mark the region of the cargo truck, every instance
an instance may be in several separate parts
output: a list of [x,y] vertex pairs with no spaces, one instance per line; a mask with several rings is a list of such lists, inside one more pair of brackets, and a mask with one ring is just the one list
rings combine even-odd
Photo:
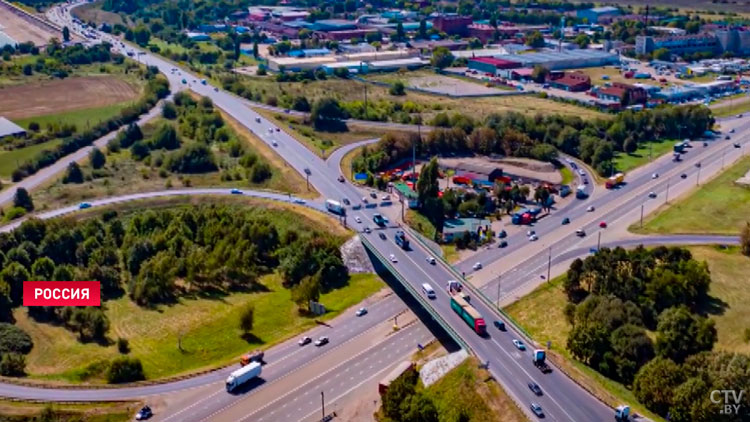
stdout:
[[256,362],[261,364],[263,363],[264,351],[262,350],[255,350],[255,351],[245,354],[241,357],[240,362],[241,366],[245,366],[253,362]]
[[546,360],[546,352],[541,349],[537,349],[533,351],[532,357],[532,361],[535,366],[540,369],[543,373],[547,373],[551,372],[551,368],[547,365]]
[[326,209],[330,212],[339,215],[345,215],[345,210],[343,206],[342,206],[340,202],[329,199],[327,200],[326,201]]
[[475,332],[481,336],[486,335],[486,325],[484,320],[480,314],[466,301],[460,296],[456,295],[451,297],[451,307]]
[[227,392],[231,392],[243,384],[259,376],[260,376],[262,368],[261,363],[253,362],[231,373],[226,380],[226,388]]
[[613,176],[607,179],[605,183],[605,187],[608,189],[613,189],[618,186],[624,182],[624,174],[622,173],[618,173]]
[[404,232],[400,230],[396,232],[395,239],[395,243],[399,246],[404,250],[409,250],[409,241],[406,237]]

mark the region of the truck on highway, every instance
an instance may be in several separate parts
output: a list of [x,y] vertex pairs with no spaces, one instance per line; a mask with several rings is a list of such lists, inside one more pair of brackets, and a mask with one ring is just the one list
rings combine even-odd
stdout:
[[622,173],[618,173],[608,178],[605,183],[605,187],[608,189],[613,189],[618,186],[624,182],[624,174]]
[[395,235],[395,243],[399,246],[404,250],[409,250],[409,241],[406,237],[404,232],[402,230],[398,230]]
[[262,369],[261,363],[253,362],[232,372],[226,380],[226,388],[227,392],[231,392],[238,387],[256,377],[260,376]]
[[326,201],[326,209],[330,212],[339,215],[345,215],[345,209],[340,202],[329,199],[327,200]]
[[241,357],[240,361],[240,365],[243,367],[253,362],[261,363],[262,365],[264,356],[264,350],[256,350],[245,354]]
[[451,307],[475,332],[481,336],[486,335],[486,325],[484,320],[477,310],[459,295],[453,295],[450,300]]
[[551,372],[551,368],[547,365],[546,360],[546,352],[541,349],[537,349],[533,351],[532,357],[532,361],[535,366],[540,369],[543,373],[547,373]]
[[584,185],[579,185],[576,190],[576,198],[579,199],[585,199],[589,196],[587,192],[586,191],[586,186]]
[[376,213],[373,217],[373,220],[375,224],[381,227],[385,227],[388,222],[387,218],[386,218],[380,214]]

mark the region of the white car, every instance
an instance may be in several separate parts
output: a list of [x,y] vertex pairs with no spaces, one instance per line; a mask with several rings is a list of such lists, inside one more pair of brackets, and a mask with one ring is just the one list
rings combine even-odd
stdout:
[[579,175],[583,176],[585,175],[585,171],[582,169],[578,169],[578,171]]
[[389,258],[391,262],[396,263],[398,262],[396,256],[394,254],[390,254]]
[[523,342],[519,340],[515,339],[512,340],[512,341],[516,348],[522,351],[525,351],[526,349],[526,348]]
[[434,257],[430,256],[429,255],[426,259],[426,261],[430,264],[435,265],[436,263],[436,259]]
[[386,201],[390,199],[390,196],[388,195],[384,195],[380,198],[384,201]]
[[360,317],[368,313],[367,309],[364,307],[362,307],[358,309],[356,313],[355,313],[357,317]]
[[536,234],[532,234],[529,238],[528,237],[529,241],[534,241],[538,240],[538,236]]
[[648,197],[653,199],[657,197],[657,194],[655,192],[651,191],[650,193],[649,191]]
[[306,336],[304,336],[298,341],[299,346],[303,346],[312,342],[312,340],[310,337]]
[[357,223],[361,223],[361,218],[359,216],[355,216],[354,218]]
[[653,173],[652,175],[652,179],[657,179],[659,176],[659,174],[657,173]]
[[474,271],[482,269],[482,264],[480,262],[476,262],[472,267]]
[[299,204],[304,204],[307,202],[303,199],[299,198],[295,198],[294,201],[294,203]]
[[591,212],[595,211],[595,208],[593,206],[589,206],[586,210],[587,212]]

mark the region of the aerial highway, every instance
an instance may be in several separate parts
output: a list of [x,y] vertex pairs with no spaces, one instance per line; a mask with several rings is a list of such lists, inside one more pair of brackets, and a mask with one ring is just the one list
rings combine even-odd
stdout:
[[[530,350],[520,351],[510,340],[517,339],[530,342],[512,325],[507,332],[496,331],[489,323],[488,335],[480,338],[449,306],[449,295],[444,287],[447,281],[456,277],[455,272],[441,263],[432,266],[427,260],[432,253],[416,242],[411,250],[405,251],[395,245],[392,240],[397,229],[393,224],[385,229],[362,235],[375,253],[392,262],[393,269],[418,292],[421,283],[430,282],[435,288],[437,297],[429,302],[429,306],[467,345],[469,349],[488,365],[489,370],[524,410],[533,399],[541,404],[548,420],[581,422],[611,420],[613,410],[592,396],[556,368],[549,374],[543,374],[532,364]],[[199,77],[164,59],[133,47],[119,45],[123,50],[136,51],[139,61],[158,68],[174,84],[181,84],[184,78],[194,92],[211,98],[215,105],[229,114],[274,149],[296,170],[305,177],[325,198],[357,200],[363,194],[354,185],[336,181],[341,169],[330,166],[293,138],[248,107],[248,102],[211,85],[198,83]],[[627,214],[642,203],[629,199],[624,190],[599,200],[610,208]],[[207,420],[226,407],[222,400],[207,403],[207,408],[200,412],[186,412],[184,420]],[[589,224],[603,217],[602,211],[584,213],[569,211],[572,224]],[[500,316],[494,309],[481,300],[476,300],[471,302],[488,322]],[[377,209],[362,208],[348,212],[347,219],[358,217],[366,224],[370,224]],[[641,186],[634,188],[634,194],[644,189],[656,189],[662,179],[650,179]],[[542,397],[533,396],[526,386],[530,380],[539,384],[544,392]],[[705,148],[705,154],[722,154],[718,147]],[[693,162],[689,160],[669,171],[677,172]],[[522,273],[521,277],[535,278],[535,274]],[[538,230],[542,237],[546,236],[540,223]],[[385,240],[379,238],[380,232],[385,234]],[[745,127],[737,132],[746,131]],[[543,254],[547,251],[536,251]]]

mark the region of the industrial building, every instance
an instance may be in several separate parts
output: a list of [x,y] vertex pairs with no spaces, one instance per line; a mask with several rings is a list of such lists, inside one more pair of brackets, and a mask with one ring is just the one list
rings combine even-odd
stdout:
[[664,48],[673,54],[679,55],[701,53],[712,53],[716,54],[722,52],[722,47],[717,37],[712,34],[705,33],[701,34],[678,36],[655,37],[649,36],[637,36],[635,46],[636,54],[643,55],[649,54],[654,51]]
[[461,50],[453,51],[452,54],[455,58],[462,58],[469,59],[481,57],[496,57],[502,55],[507,55],[508,51],[502,47],[497,48],[482,49],[468,50]]
[[750,31],[747,31],[743,29],[726,29],[716,30],[714,33],[721,48],[722,52],[730,52],[737,55],[743,56],[750,55]]
[[26,130],[9,120],[4,117],[0,117],[0,140],[10,136],[18,136],[25,135]]
[[5,47],[3,46],[9,45],[15,47],[18,43],[11,37],[6,34],[2,31],[2,27],[0,27],[0,48]]
[[589,9],[581,10],[577,11],[576,17],[580,19],[586,19],[588,23],[599,23],[605,21],[610,21],[616,16],[621,14],[620,10],[616,7],[608,6],[603,7],[597,7]]
[[[268,69],[275,72],[283,71],[300,71],[313,69],[324,68],[328,65],[334,65],[327,67],[331,72],[337,67],[346,67],[351,70],[360,70],[360,63],[367,63],[363,71],[385,70],[398,65],[405,68],[410,68],[423,66],[426,61],[416,60],[397,62],[397,60],[406,59],[419,59],[417,51],[403,50],[398,50],[394,51],[371,52],[335,55],[331,54],[322,56],[304,57],[268,57]],[[334,64],[350,62],[347,66],[336,65]]]
[[591,80],[589,76],[581,72],[556,72],[551,74],[548,82],[551,87],[571,92],[577,92],[586,91],[591,88]]
[[461,16],[453,14],[444,14],[433,19],[433,28],[450,35],[468,36],[468,26],[472,24],[473,20],[471,16]]
[[636,104],[643,104],[646,102],[648,95],[644,88],[628,84],[614,82],[609,86],[602,87],[595,91],[595,96],[603,101],[616,102],[624,106]]
[[469,69],[478,71],[484,73],[489,73],[496,75],[499,70],[508,69],[512,69],[520,67],[520,63],[508,60],[499,59],[490,57],[479,57],[468,60],[467,66]]
[[543,31],[548,29],[548,27],[544,25],[500,25],[496,27],[486,24],[474,23],[468,26],[468,36],[477,38],[484,43],[485,43],[494,38],[493,37],[496,32],[500,38],[507,37],[512,37],[520,34],[524,34],[536,31]]
[[533,67],[539,65],[545,67],[550,70],[560,70],[576,68],[604,66],[609,65],[618,64],[620,61],[619,57],[615,54],[597,50],[579,49],[580,50],[542,52],[534,53],[495,56],[496,58],[520,63],[522,67]]

